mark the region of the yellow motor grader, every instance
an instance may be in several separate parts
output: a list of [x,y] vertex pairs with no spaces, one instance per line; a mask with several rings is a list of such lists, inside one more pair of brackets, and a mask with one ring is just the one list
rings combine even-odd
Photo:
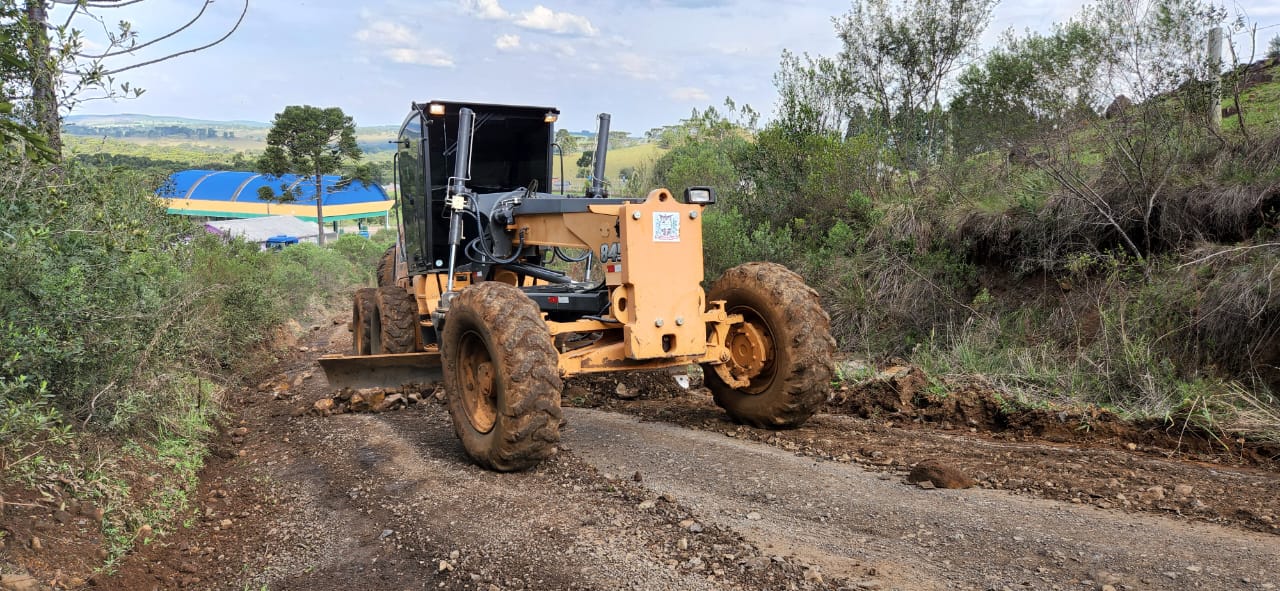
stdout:
[[701,365],[715,402],[737,421],[764,428],[791,428],[802,424],[825,401],[833,374],[834,341],[816,293],[794,272],[772,263],[747,263],[728,270],[704,292],[702,234],[703,209],[715,203],[715,192],[709,187],[687,187],[680,199],[664,188],[639,198],[609,196],[604,179],[610,116],[600,114],[592,180],[582,196],[542,191],[553,183],[555,108],[434,101],[414,104],[399,133],[394,163],[400,216],[399,238],[378,266],[379,287],[357,290],[352,307],[352,351],[320,359],[332,386],[390,386],[443,379],[452,421],[468,455],[481,466],[500,471],[524,470],[553,453],[560,437],[562,379],[583,374]]

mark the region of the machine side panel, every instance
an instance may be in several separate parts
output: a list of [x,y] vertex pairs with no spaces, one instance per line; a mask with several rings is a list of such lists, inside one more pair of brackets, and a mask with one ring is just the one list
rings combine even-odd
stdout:
[[633,359],[650,359],[704,354],[708,337],[702,317],[706,306],[705,295],[700,285],[703,275],[702,231],[701,206],[680,203],[664,188],[652,192],[644,203],[623,205],[620,217],[620,261],[621,285],[612,292],[612,313],[624,323],[624,342],[626,357]]

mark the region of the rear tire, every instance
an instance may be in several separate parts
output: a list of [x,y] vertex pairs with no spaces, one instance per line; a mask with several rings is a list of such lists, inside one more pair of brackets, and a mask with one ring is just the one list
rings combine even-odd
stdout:
[[760,428],[782,429],[799,427],[827,400],[834,371],[833,357],[835,342],[830,335],[829,316],[821,307],[817,293],[805,284],[801,276],[775,263],[752,262],[729,269],[710,287],[708,301],[725,300],[727,313],[744,315],[744,324],[731,327],[728,341],[733,361],[720,368],[756,366],[742,374],[750,383],[738,388],[731,387],[713,365],[704,365],[705,383],[714,395],[714,401],[737,421]]
[[376,288],[361,288],[356,291],[353,300],[351,327],[352,327],[352,355],[369,355],[373,352],[372,345],[371,329],[377,314],[377,306],[375,298]]
[[396,259],[395,261],[397,245],[392,245],[386,251],[379,261],[377,267],[377,277],[378,287],[395,286]]
[[528,469],[554,453],[559,440],[561,379],[558,370],[558,358],[547,327],[536,304],[517,288],[498,282],[483,282],[464,289],[452,302],[445,319],[441,347],[448,406],[456,431],[468,455],[480,466],[503,472]]
[[373,350],[377,353],[408,353],[416,350],[417,341],[418,309],[414,296],[404,289],[396,286],[385,286],[376,289],[376,302],[378,322],[376,327],[377,335]]

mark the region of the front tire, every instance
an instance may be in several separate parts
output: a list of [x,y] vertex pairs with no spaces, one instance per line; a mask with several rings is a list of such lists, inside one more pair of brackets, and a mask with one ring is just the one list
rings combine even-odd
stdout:
[[493,470],[507,472],[530,468],[554,453],[559,440],[561,380],[558,371],[558,358],[547,327],[536,304],[517,288],[498,282],[483,282],[467,288],[453,299],[445,319],[441,346],[448,406],[457,433],[467,453],[477,464]]
[[836,342],[830,335],[829,317],[820,305],[817,293],[805,284],[799,275],[778,264],[753,261],[730,269],[710,287],[708,301],[725,300],[728,314],[742,314],[744,323],[731,327],[727,343],[731,360],[721,365],[704,365],[705,382],[713,394],[715,403],[737,421],[760,428],[783,429],[799,427],[827,400],[834,371],[833,355]]

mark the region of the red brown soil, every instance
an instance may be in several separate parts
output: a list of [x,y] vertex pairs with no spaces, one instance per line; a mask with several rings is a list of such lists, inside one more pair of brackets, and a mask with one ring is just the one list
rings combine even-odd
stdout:
[[[1103,410],[1002,410],[991,391],[972,386],[934,397],[926,392],[927,379],[917,368],[901,367],[883,371],[880,378],[836,392],[826,409],[799,429],[781,432],[735,425],[701,389],[682,390],[666,372],[640,372],[618,376],[578,378],[567,382],[565,404],[605,409],[765,443],[802,455],[833,461],[858,463],[871,470],[908,474],[912,467],[925,460],[939,461],[975,479],[977,486],[1119,510],[1156,513],[1180,519],[1217,523],[1280,535],[1280,450],[1273,444],[1207,434],[1191,426],[1156,422],[1132,423]],[[618,382],[644,395],[630,400],[617,400]]]

